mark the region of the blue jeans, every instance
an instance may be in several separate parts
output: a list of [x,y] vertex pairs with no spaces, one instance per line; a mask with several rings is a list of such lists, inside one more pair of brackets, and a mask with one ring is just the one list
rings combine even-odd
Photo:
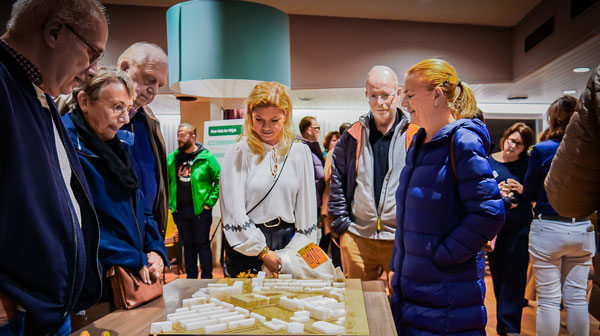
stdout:
[[[24,334],[25,319],[26,313],[17,310],[15,317],[11,320],[1,325],[0,326],[0,336],[23,336]],[[65,336],[71,334],[70,317],[69,315],[64,323],[54,335],[57,336]]]

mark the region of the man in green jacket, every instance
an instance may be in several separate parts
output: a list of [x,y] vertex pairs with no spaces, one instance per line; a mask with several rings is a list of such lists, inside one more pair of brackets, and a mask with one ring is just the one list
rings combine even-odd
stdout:
[[218,198],[219,188],[220,165],[213,154],[196,141],[196,128],[188,123],[183,123],[178,126],[177,138],[179,147],[167,157],[167,164],[170,190],[169,207],[173,214],[173,218],[178,228],[180,239],[184,247],[184,256],[187,278],[198,278],[198,269],[197,262],[199,256],[201,269],[201,278],[212,279],[212,254],[210,244],[210,228],[212,221],[212,210]]

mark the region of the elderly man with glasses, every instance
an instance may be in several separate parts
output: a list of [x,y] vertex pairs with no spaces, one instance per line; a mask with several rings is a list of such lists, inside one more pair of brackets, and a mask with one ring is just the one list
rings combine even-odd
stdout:
[[358,121],[345,131],[334,148],[329,206],[329,214],[334,218],[331,225],[333,234],[339,238],[343,270],[349,278],[359,278],[363,280],[376,280],[385,272],[389,272],[389,263],[392,253],[396,227],[396,213],[395,194],[398,184],[400,173],[405,164],[406,146],[406,130],[408,126],[408,120],[401,110],[396,107],[402,90],[398,85],[398,79],[393,70],[385,66],[375,66],[369,71],[366,81],[366,98],[370,107],[370,112],[361,116]]
[[0,39],[0,141],[6,145],[0,176],[0,205],[0,307],[0,335],[64,335],[70,332],[69,313],[92,305],[100,297],[101,277],[97,257],[99,238],[98,222],[90,200],[87,184],[74,148],[69,139],[51,97],[70,92],[86,78],[96,72],[95,64],[101,56],[107,41],[108,29],[103,6],[96,0],[18,0],[14,3],[6,32]]

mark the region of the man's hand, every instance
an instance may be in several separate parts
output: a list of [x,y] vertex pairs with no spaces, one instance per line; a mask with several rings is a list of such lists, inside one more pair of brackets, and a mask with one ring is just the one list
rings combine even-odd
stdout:
[[392,285],[395,273],[395,272],[390,270],[390,272],[388,274],[388,288],[390,289],[390,293],[393,292],[393,288]]
[[278,273],[280,272],[281,260],[277,254],[278,253],[272,252],[274,251],[269,251],[264,255],[262,259],[263,263],[270,271],[274,273]]
[[204,205],[204,209],[206,210],[210,210],[212,208],[208,207],[210,206]]
[[149,274],[152,274],[152,279],[156,279],[160,278],[160,275],[164,269],[164,264],[162,258],[156,252],[152,251],[147,254],[148,263],[150,265],[148,269]]
[[148,268],[145,266],[144,266],[140,269],[139,273],[141,280],[146,284],[151,284],[149,272]]

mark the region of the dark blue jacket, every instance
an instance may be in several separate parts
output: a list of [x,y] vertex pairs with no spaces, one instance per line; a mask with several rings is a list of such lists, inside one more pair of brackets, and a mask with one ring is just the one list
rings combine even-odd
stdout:
[[[99,259],[105,269],[117,264],[137,272],[144,265],[148,266],[147,253],[151,251],[157,252],[163,259],[166,265],[168,264],[164,242],[159,232],[157,223],[153,219],[151,211],[146,205],[143,195],[139,188],[133,197],[123,186],[113,179],[107,177],[112,175],[100,158],[87,147],[78,136],[75,126],[71,118],[71,112],[62,118],[70,138],[76,148],[91,191],[92,200],[97,212],[100,225],[100,240]],[[118,135],[122,140],[122,144],[129,148],[129,143],[123,142],[123,135],[134,135],[126,131],[119,131]]]
[[[423,144],[426,132],[422,129],[416,134],[408,153],[405,167],[402,172],[396,195],[397,203],[397,228],[391,267],[396,274],[393,280],[394,295],[393,309],[400,335],[413,334],[442,335],[446,334],[477,335],[483,334],[487,319],[482,290],[480,284],[476,257],[484,245],[498,233],[505,219],[504,207],[497,185],[486,157],[490,148],[490,138],[485,126],[479,120],[463,119],[446,125],[428,142]],[[456,175],[454,175],[450,157],[451,145],[454,152]]]
[[[61,122],[55,105],[50,96],[37,94],[32,83],[12,58],[0,47],[0,141],[3,145],[0,174],[0,291],[13,299],[27,310],[25,330],[26,335],[42,335],[56,332],[71,311],[84,309],[94,304],[99,298],[101,291],[101,279],[97,255],[99,230],[97,220],[89,197],[85,177],[75,151]],[[53,118],[70,162],[72,177],[70,184],[81,211],[81,227],[77,221],[59,165],[53,128]]]
[[529,162],[523,185],[523,196],[531,202],[536,202],[535,208],[533,208],[535,215],[543,214],[550,215],[557,215],[558,213],[554,210],[550,204],[544,188],[544,181],[550,169],[552,161],[561,143],[554,140],[546,140],[535,145],[531,151]]

